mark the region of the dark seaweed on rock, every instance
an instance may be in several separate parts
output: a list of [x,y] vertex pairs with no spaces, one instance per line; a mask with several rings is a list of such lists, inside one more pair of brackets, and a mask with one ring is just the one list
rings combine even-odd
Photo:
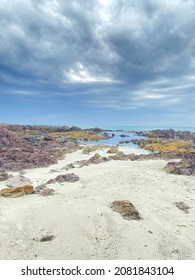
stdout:
[[169,173],[181,175],[195,175],[195,154],[189,153],[185,153],[181,161],[177,162],[169,162],[164,168],[165,171]]
[[135,132],[137,135],[146,137],[151,138],[155,138],[170,139],[174,139],[187,140],[191,139],[195,141],[195,134],[194,132],[184,131],[176,131],[172,129],[165,129],[163,130],[157,130],[147,131],[139,132]]
[[68,182],[75,182],[79,180],[79,176],[75,175],[77,174],[72,173],[68,173],[66,174],[58,175],[56,178],[52,179],[49,180],[49,182],[48,180],[46,184],[53,184],[57,182],[59,183]]
[[[21,130],[21,126],[15,127],[16,132],[9,130],[11,128],[8,126],[0,125],[0,155],[1,153],[0,162],[0,172],[9,171],[17,171],[28,168],[44,167],[52,164],[57,163],[57,160],[63,158],[64,154],[70,151],[76,150],[80,147],[76,144],[69,146],[65,144],[50,136],[44,136],[42,137],[38,134],[32,136],[28,136],[22,132],[18,133],[19,127]],[[14,126],[12,128],[14,131]]]

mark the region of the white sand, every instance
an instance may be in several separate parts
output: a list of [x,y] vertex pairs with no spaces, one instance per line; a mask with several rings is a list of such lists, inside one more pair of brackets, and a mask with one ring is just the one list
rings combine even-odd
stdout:
[[[39,168],[31,170],[27,170],[25,175],[31,179],[35,187],[60,174],[73,172],[80,177],[80,181],[73,183],[53,184],[47,186],[55,189],[56,193],[52,196],[41,197],[35,194],[16,198],[8,198],[0,197],[0,259],[88,259],[195,259],[195,181],[194,177],[182,176],[167,174],[163,169],[167,161],[159,160],[137,161],[115,161],[73,169],[67,172],[48,172],[52,169],[59,170],[68,163],[88,158],[92,155],[84,155],[79,151],[69,155],[57,164],[46,168]],[[139,221],[124,220],[120,214],[112,211],[109,205],[113,200],[130,200],[135,206],[143,218]],[[192,207],[187,214],[177,208],[173,202],[182,201]],[[55,235],[55,239],[47,242],[39,242],[40,238],[46,235]],[[0,189],[5,188],[5,182],[0,182]]]
[[149,152],[143,149],[135,147],[127,146],[121,146],[121,145],[117,148],[120,152],[121,151],[125,154],[133,153],[136,154],[149,154]]

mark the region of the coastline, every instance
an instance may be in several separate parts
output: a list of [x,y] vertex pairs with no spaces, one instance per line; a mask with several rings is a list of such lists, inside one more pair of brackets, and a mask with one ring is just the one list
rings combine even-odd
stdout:
[[[162,168],[169,162],[165,160],[143,160],[141,161],[111,161],[95,165],[85,166],[81,168],[74,168],[73,172],[81,179],[74,183],[58,183],[49,185],[55,190],[54,196],[40,196],[35,194],[14,198],[6,198],[0,197],[1,205],[0,212],[1,228],[0,245],[1,243],[0,259],[75,259],[85,259],[89,260],[96,259],[160,259],[195,259],[195,219],[195,209],[191,208],[187,214],[176,207],[174,203],[178,201],[184,201],[193,208],[195,191],[194,186],[194,178],[190,176],[167,174]],[[25,170],[25,176],[31,179],[34,187],[60,174],[69,173],[60,169],[67,164],[78,160],[87,159],[97,152],[103,156],[107,151],[102,149],[88,155],[82,154],[81,150],[68,154],[56,164],[46,167]],[[143,219],[139,221],[126,220],[118,213],[112,211],[109,204],[115,200],[128,200],[135,205]],[[39,238],[53,233],[54,237],[53,241],[41,243]],[[0,182],[0,190],[5,186],[4,182]],[[19,172],[9,172],[15,175]]]

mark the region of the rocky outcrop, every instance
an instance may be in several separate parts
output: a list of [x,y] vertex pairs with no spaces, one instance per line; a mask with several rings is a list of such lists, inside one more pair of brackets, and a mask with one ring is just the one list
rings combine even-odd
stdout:
[[79,178],[76,174],[72,173],[68,173],[66,174],[58,175],[56,178],[52,179],[49,180],[49,182],[48,180],[46,184],[55,184],[57,182],[59,183],[70,182],[72,183],[78,181],[79,179]]
[[194,133],[187,131],[176,131],[172,129],[167,129],[163,130],[157,130],[147,131],[139,132],[135,132],[137,135],[142,136],[149,138],[153,138],[170,139],[190,140],[189,139],[195,140],[195,133],[193,132]]
[[50,135],[46,135],[39,133],[32,135],[26,134],[33,132],[33,130],[23,129],[19,134],[19,128],[14,126],[12,129],[16,128],[16,132],[11,131],[6,127],[0,125],[0,155],[1,153],[0,162],[0,172],[9,171],[17,171],[29,168],[44,167],[57,163],[57,160],[63,158],[64,154],[70,151],[71,152],[79,148],[79,144],[74,144],[70,145],[61,141],[59,141]]
[[190,153],[186,153],[183,157],[181,161],[177,162],[169,162],[164,168],[165,171],[169,173],[181,175],[195,175],[195,154]]
[[108,161],[108,158],[104,157],[101,157],[101,155],[97,153],[95,155],[87,160],[76,161],[67,165],[61,169],[69,170],[75,168],[79,168],[93,164],[98,164],[103,163]]
[[128,160],[129,159],[127,155],[126,156],[123,152],[119,152],[113,155],[108,156],[108,160]]
[[106,157],[101,157],[101,155],[97,153],[96,154],[84,163],[83,161],[84,166],[85,165],[94,164],[104,163],[103,162],[107,161]]
[[70,131],[81,131],[82,129],[81,128],[76,126],[72,126],[70,129]]
[[15,133],[11,131],[10,131],[5,127],[0,125],[0,149],[2,148],[6,149],[6,147],[12,148],[13,147],[19,147],[21,144],[21,140],[19,136]]
[[95,151],[99,149],[107,148],[107,146],[105,145],[87,145],[83,147],[83,152],[81,153],[86,154],[90,154],[90,153]]

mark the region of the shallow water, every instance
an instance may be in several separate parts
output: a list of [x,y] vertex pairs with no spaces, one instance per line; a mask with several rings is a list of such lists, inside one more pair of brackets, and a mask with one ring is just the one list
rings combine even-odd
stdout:
[[[141,139],[145,138],[143,136],[139,136],[134,133],[130,132],[120,131],[111,131],[108,133],[111,137],[112,134],[114,134],[114,137],[107,139],[96,141],[80,141],[81,144],[94,144],[111,145],[115,145],[119,144],[121,146],[136,147],[138,146],[132,143],[133,142],[121,144],[118,142],[123,141],[130,141],[134,139]],[[126,136],[127,137],[121,137],[122,134]]]

